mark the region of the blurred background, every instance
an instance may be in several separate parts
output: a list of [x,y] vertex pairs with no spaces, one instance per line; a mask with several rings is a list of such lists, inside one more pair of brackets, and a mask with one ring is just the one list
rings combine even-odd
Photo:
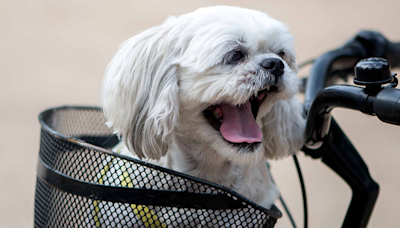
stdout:
[[[0,227],[33,227],[34,194],[39,141],[40,126],[38,122],[38,114],[48,108],[65,105],[81,105],[100,106],[100,90],[104,71],[108,63],[122,42],[144,30],[161,23],[170,15],[178,15],[190,12],[200,7],[216,5],[231,5],[260,10],[287,24],[293,34],[299,62],[314,58],[327,51],[338,47],[362,29],[370,29],[380,31],[391,41],[400,41],[400,30],[399,17],[400,1],[347,0],[325,1],[316,0],[302,1],[281,0],[277,1],[265,0],[227,1],[200,0],[196,1],[178,0],[127,1],[31,0],[8,1],[0,0],[0,159]],[[399,227],[400,181],[400,128],[383,123],[375,118],[351,111],[335,110],[334,117],[358,150],[369,167],[372,176],[380,185],[381,191],[368,227]],[[300,160],[304,175],[309,201],[309,227],[340,227],[351,198],[351,190],[341,179],[318,160],[314,160],[300,153]],[[271,163],[274,177],[299,227],[302,227],[302,204],[299,183],[292,158]],[[285,213],[283,218],[278,221],[277,227],[291,227]],[[304,76],[308,74],[307,69],[301,71],[299,75]],[[284,210],[278,202],[279,209]]]

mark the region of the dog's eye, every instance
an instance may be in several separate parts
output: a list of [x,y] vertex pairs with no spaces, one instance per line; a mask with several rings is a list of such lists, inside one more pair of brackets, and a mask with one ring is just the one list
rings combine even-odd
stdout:
[[235,63],[242,59],[244,56],[244,54],[240,51],[235,51],[231,56],[229,60],[229,63]]
[[285,52],[283,51],[281,51],[277,54],[282,58],[285,56]]

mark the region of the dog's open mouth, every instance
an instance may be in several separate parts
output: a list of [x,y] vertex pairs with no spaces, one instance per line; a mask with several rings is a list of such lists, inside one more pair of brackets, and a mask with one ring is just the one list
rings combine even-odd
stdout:
[[263,135],[259,127],[256,122],[256,119],[260,105],[265,100],[269,93],[278,91],[277,86],[272,86],[268,89],[265,89],[259,92],[256,96],[252,96],[246,103],[236,106],[224,103],[210,106],[204,111],[204,116],[209,122],[211,126],[218,130],[226,141],[237,147],[249,149],[250,151],[254,151],[254,149],[259,147],[262,140]]

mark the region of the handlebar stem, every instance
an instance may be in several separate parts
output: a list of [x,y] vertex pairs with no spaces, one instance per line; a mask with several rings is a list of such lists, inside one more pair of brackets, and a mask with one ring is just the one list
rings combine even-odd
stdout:
[[305,153],[314,157],[315,158],[322,157],[322,162],[324,163],[340,176],[352,189],[352,198],[342,226],[342,228],[366,228],[371,215],[379,193],[379,186],[370,176],[368,168],[361,157],[343,132],[333,118],[330,124],[330,130],[327,139],[330,143],[324,143],[324,146],[316,150],[311,150],[305,147],[302,149]]

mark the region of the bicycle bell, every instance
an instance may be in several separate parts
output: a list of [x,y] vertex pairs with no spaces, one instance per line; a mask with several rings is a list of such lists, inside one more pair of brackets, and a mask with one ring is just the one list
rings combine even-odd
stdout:
[[385,84],[395,82],[394,88],[397,84],[396,73],[391,73],[391,67],[389,63],[386,59],[378,57],[373,57],[371,58],[363,59],[359,61],[355,67],[355,74],[354,83],[358,85],[364,85],[368,88],[373,88],[380,89],[382,84]]

